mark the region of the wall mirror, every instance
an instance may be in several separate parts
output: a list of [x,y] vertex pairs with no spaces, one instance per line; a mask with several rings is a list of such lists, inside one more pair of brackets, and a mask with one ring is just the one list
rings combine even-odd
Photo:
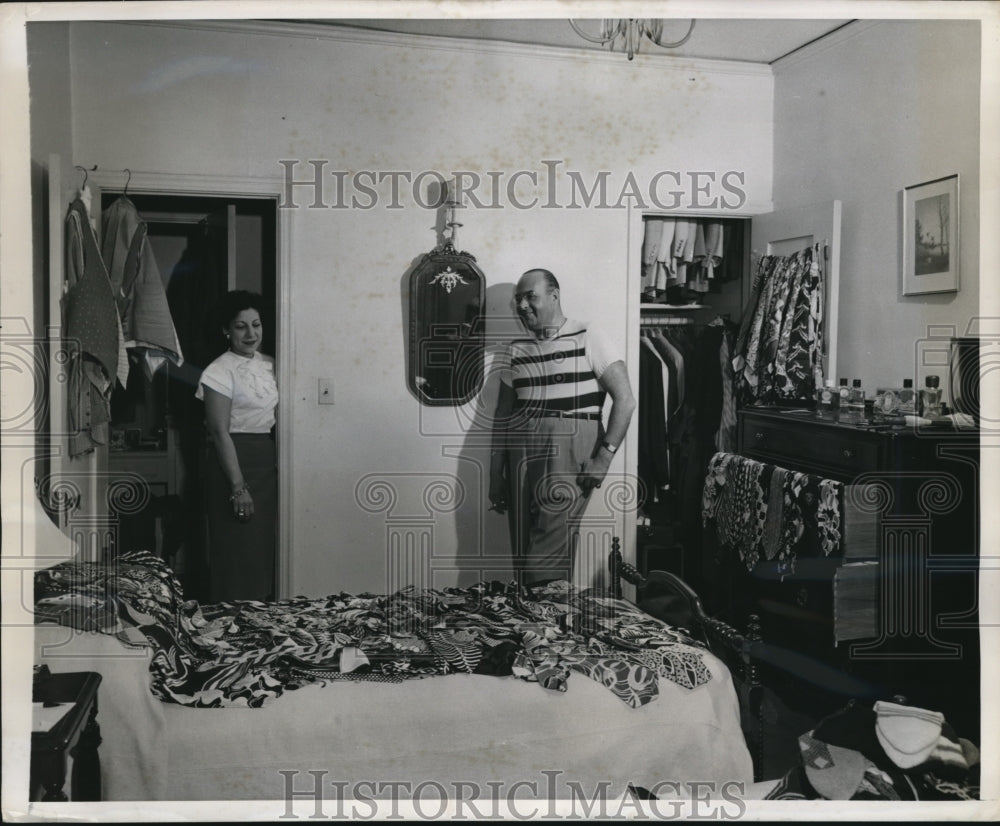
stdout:
[[409,358],[408,381],[411,392],[425,405],[455,406],[467,403],[480,391],[483,382],[485,278],[471,254],[457,251],[450,240],[423,257],[410,277]]

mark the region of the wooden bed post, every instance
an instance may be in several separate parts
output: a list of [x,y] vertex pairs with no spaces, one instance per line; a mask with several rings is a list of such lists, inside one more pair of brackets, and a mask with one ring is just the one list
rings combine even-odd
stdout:
[[608,562],[610,578],[609,587],[611,596],[616,599],[622,598],[621,573],[621,567],[623,563],[623,559],[620,548],[620,538],[617,536],[612,536],[612,548],[609,554]]
[[742,634],[725,622],[706,614],[695,591],[675,574],[656,570],[643,575],[632,565],[623,560],[618,537],[613,537],[608,560],[611,596],[621,598],[623,578],[637,587],[636,605],[643,608],[641,594],[650,586],[656,586],[681,599],[686,607],[688,620],[685,624],[689,633],[700,635],[706,647],[726,665],[733,677],[739,700],[743,728],[753,765],[755,781],[762,780],[764,771],[764,691],[758,659],[763,649],[761,619],[755,614],[749,617],[746,634]]
[[764,724],[763,701],[763,686],[760,680],[759,668],[751,650],[755,644],[762,641],[760,618],[755,614],[751,614],[748,621],[746,643],[743,648],[744,676],[747,689],[747,699],[748,711],[754,722],[752,741],[749,745],[753,762],[755,783],[762,780],[764,771]]

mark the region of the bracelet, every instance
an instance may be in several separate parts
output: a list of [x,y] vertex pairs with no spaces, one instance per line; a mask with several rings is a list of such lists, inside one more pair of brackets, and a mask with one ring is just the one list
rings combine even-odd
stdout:
[[233,502],[239,497],[245,493],[249,494],[250,492],[248,485],[244,484],[238,489],[233,492],[229,497],[229,501]]

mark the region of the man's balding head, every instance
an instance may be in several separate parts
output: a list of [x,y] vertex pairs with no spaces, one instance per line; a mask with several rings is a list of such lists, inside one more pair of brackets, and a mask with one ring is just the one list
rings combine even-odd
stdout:
[[522,322],[531,331],[537,335],[543,335],[546,329],[557,329],[565,319],[561,309],[559,282],[551,271],[540,268],[534,268],[525,272],[518,281],[514,298],[515,308]]

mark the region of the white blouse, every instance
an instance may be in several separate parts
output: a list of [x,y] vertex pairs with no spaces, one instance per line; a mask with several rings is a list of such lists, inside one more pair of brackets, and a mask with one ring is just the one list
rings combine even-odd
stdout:
[[278,390],[275,375],[274,358],[258,353],[249,358],[227,351],[206,367],[202,374],[195,394],[198,399],[204,400],[204,388],[209,388],[231,399],[229,433],[268,433],[275,423],[275,409],[278,403]]

